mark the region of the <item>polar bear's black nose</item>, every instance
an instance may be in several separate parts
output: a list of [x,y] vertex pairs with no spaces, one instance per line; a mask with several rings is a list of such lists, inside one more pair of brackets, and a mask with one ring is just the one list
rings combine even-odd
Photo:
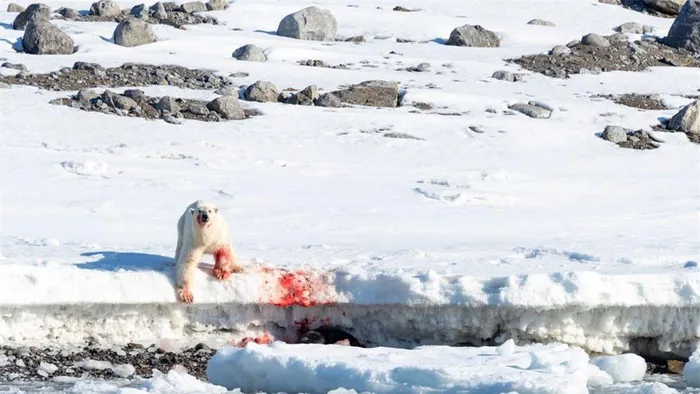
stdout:
[[207,222],[209,217],[207,213],[205,212],[201,214],[201,218],[202,222]]

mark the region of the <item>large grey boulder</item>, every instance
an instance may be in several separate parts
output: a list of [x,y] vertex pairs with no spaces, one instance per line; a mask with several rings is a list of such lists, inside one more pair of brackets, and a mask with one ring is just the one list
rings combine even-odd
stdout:
[[262,102],[276,102],[279,94],[275,85],[270,82],[266,81],[257,81],[246,88],[246,96],[247,100],[251,101]]
[[267,58],[262,49],[252,44],[248,44],[238,48],[233,52],[232,56],[238,60],[245,61],[254,61],[263,62],[267,60]]
[[110,0],[100,0],[92,4],[89,10],[89,14],[102,17],[114,17],[118,16],[121,12],[121,10],[117,4]]
[[610,125],[611,126],[606,126],[602,134],[601,133],[601,138],[611,142],[616,143],[624,142],[628,140],[628,134],[631,130],[618,126]]
[[676,48],[681,48],[689,50],[696,53],[700,53],[700,0],[688,0],[682,8],[679,15],[676,18],[663,41],[667,45]]
[[156,42],[157,38],[152,29],[150,24],[142,20],[133,17],[129,17],[120,22],[116,28],[113,35],[114,42],[118,45],[128,47],[138,46]]
[[168,14],[166,9],[163,3],[162,2],[158,2],[149,7],[149,14],[155,18],[159,20],[164,20],[168,18]]
[[696,100],[686,106],[669,120],[667,127],[670,130],[679,131],[687,133],[700,134],[700,100]]
[[677,15],[684,4],[686,0],[644,0],[644,3],[649,7],[657,10],[664,13],[672,15]]
[[332,92],[333,95],[345,103],[357,105],[381,107],[397,107],[399,94],[398,83],[379,80],[373,80],[369,81],[365,81],[359,84],[350,86],[349,88]]
[[446,45],[476,47],[500,47],[500,40],[494,32],[486,29],[479,25],[463,25],[452,30],[452,31]]
[[331,93],[324,93],[317,98],[314,103],[316,106],[325,107],[337,108],[342,107],[342,103],[338,97]]
[[209,11],[224,10],[228,5],[228,1],[226,0],[209,0],[206,4],[206,6]]
[[26,10],[22,11],[15,19],[13,22],[13,30],[24,30],[29,23],[33,21],[41,20],[48,21],[50,16],[50,9],[48,5],[40,3],[35,3],[28,6]]
[[213,100],[206,105],[208,109],[217,113],[223,118],[227,119],[240,120],[245,119],[245,113],[240,105],[238,98],[232,95],[226,95]]
[[524,103],[519,103],[513,104],[508,106],[509,109],[519,112],[529,117],[536,119],[549,119],[552,113],[552,109],[547,107],[536,101],[531,101],[526,104]]
[[337,32],[337,21],[330,11],[313,6],[311,6],[286,16],[280,21],[277,31],[277,35],[304,40],[323,41],[329,41],[335,39]]
[[191,1],[193,2],[188,2],[181,5],[180,8],[181,11],[189,14],[197,12],[205,12],[207,11],[207,7],[203,2],[199,1]]
[[611,45],[609,40],[595,33],[590,33],[584,36],[583,36],[581,40],[582,44],[592,46],[607,47]]
[[55,26],[48,21],[40,20],[29,22],[26,28],[22,40],[23,47],[26,53],[35,54],[72,54],[74,49],[74,42],[71,37]]

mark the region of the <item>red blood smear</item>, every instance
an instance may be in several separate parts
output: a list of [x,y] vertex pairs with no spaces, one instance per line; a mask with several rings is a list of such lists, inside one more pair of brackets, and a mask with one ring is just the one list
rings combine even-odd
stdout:
[[300,271],[286,273],[279,278],[278,283],[280,290],[280,296],[275,300],[271,304],[282,307],[297,305],[304,307],[308,307],[316,305],[317,301],[313,299],[312,295],[314,291],[312,282],[309,278],[307,273]]
[[214,256],[215,262],[220,262],[223,258],[231,260],[231,255],[229,250],[226,248],[221,248],[214,251]]
[[271,344],[274,340],[274,339],[269,333],[265,333],[265,334],[259,337],[252,338],[250,337],[245,337],[235,346],[243,348],[246,347],[248,343],[253,342],[257,343],[258,344]]

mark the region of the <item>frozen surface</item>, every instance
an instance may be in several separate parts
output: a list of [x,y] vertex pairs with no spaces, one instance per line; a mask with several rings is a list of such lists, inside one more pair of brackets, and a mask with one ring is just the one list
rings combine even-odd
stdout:
[[[599,351],[617,352],[636,348],[690,355],[700,336],[700,325],[688,318],[700,314],[700,270],[695,263],[700,255],[700,187],[697,173],[700,148],[682,135],[660,134],[665,143],[654,151],[627,151],[594,136],[610,123],[645,129],[678,110],[640,111],[590,96],[617,93],[659,93],[676,106],[687,104],[700,87],[698,69],[660,68],[636,73],[614,72],[562,80],[527,74],[521,84],[490,79],[496,69],[518,70],[503,59],[542,52],[591,32],[606,34],[628,20],[652,26],[663,36],[672,22],[590,0],[510,1],[468,1],[456,8],[452,2],[407,1],[401,4],[421,12],[392,12],[393,3],[317,1],[335,14],[342,37],[364,34],[368,42],[302,42],[269,34],[284,15],[310,5],[306,2],[238,0],[227,10],[208,13],[224,22],[218,26],[192,26],[184,30],[155,25],[160,42],[136,48],[121,48],[108,41],[116,24],[54,21],[75,40],[78,50],[70,56],[32,56],[12,50],[21,32],[0,28],[0,57],[27,65],[30,72],[48,72],[83,60],[109,66],[135,61],[214,69],[223,75],[242,70],[251,74],[235,83],[269,80],[280,89],[316,84],[323,92],[371,79],[397,80],[407,92],[403,107],[395,109],[355,108],[334,109],[245,102],[265,114],[242,122],[172,124],[84,112],[47,103],[73,92],[50,92],[28,87],[0,88],[0,226],[0,342],[51,343],[78,340],[92,334],[105,341],[230,339],[282,327],[287,332],[303,319],[328,319],[352,329],[376,344],[404,346],[516,338],[530,341],[557,340]],[[172,285],[176,222],[183,209],[195,199],[215,200],[231,226],[233,241],[247,270],[222,283],[211,279],[211,258],[204,261],[194,283],[194,306],[177,306]],[[473,21],[503,36],[501,48],[456,48],[439,44],[457,26]],[[502,114],[511,102],[541,100],[556,108],[549,120]],[[267,63],[239,62],[230,57],[234,49],[251,42],[269,51]],[[215,93],[156,86],[143,88],[150,94],[213,99]],[[330,64],[353,63],[348,71],[296,65],[305,59],[320,59]],[[290,301],[285,268],[303,283],[301,296]],[[48,0],[50,7],[68,6],[86,10],[91,2]],[[428,61],[433,71],[421,74],[396,70]],[[431,103],[439,113],[410,113],[417,102]],[[386,138],[377,129],[409,134],[423,140]],[[556,27],[526,25],[532,18],[549,19]],[[16,14],[0,12],[0,23],[10,24]],[[285,311],[276,306],[317,305]],[[396,43],[396,37],[418,41],[411,44]],[[137,2],[123,1],[122,9]]]
[[560,345],[536,345],[521,347],[505,342],[506,350],[496,347],[462,348],[436,346],[422,347],[411,350],[384,348],[366,349],[346,346],[296,345],[275,342],[269,346],[252,343],[244,348],[225,347],[219,350],[207,364],[207,377],[210,382],[230,388],[239,388],[244,391],[261,390],[271,392],[281,391],[323,393],[339,386],[359,392],[386,393],[445,393],[458,391],[488,394],[514,391],[521,394],[570,393],[586,393],[588,356],[581,349]]
[[688,386],[695,387],[700,390],[700,348],[691,356],[689,361],[685,364],[683,372],[683,376]]
[[619,355],[594,357],[590,362],[601,370],[609,375],[615,383],[622,383],[643,380],[647,366],[645,360],[641,357],[635,354],[628,353]]

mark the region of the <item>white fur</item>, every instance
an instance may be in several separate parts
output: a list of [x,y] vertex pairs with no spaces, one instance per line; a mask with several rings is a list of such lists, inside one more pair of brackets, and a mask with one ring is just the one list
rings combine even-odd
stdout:
[[[240,271],[234,251],[231,246],[229,228],[226,221],[213,203],[199,200],[189,205],[178,221],[178,238],[175,256],[176,262],[176,283],[179,300],[185,302],[192,302],[192,283],[196,268],[204,254],[214,254],[216,260],[213,272],[217,279],[226,279],[231,272]],[[197,217],[205,212],[209,217],[208,222],[203,226],[198,223]]]

